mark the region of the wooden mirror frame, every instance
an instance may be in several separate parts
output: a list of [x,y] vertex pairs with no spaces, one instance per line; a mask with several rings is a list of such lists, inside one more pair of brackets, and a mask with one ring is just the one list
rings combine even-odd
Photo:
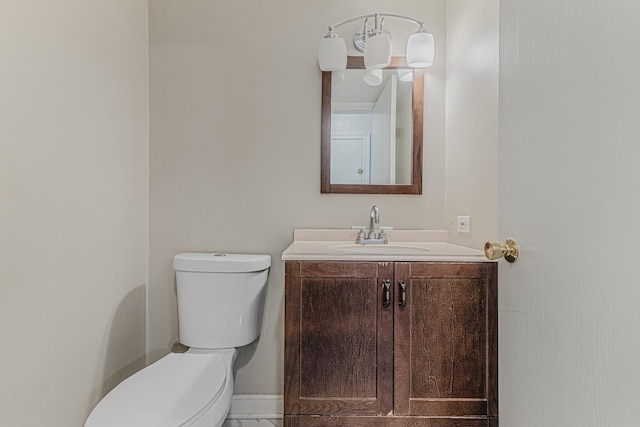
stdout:
[[[418,195],[422,194],[423,136],[424,88],[424,69],[413,69],[414,73],[413,88],[413,130],[412,167],[411,184],[391,184],[387,185],[367,184],[334,184],[330,183],[331,153],[331,106],[332,72],[322,72],[321,154],[321,193],[366,194],[411,194]],[[347,69],[364,69],[364,58],[360,56],[348,56]],[[408,68],[405,57],[392,57],[391,63],[386,69]]]

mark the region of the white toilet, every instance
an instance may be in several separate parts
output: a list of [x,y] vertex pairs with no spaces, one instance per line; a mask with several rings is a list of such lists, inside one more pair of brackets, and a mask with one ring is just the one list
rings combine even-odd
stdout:
[[85,427],[218,427],[222,425],[230,408],[234,385],[233,364],[237,355],[236,348],[253,342],[260,334],[268,271],[271,260],[270,255],[183,253],[174,256],[173,267],[176,272],[180,342],[191,348],[185,353],[172,353],[138,372],[121,383],[103,398],[94,409],[85,423]]

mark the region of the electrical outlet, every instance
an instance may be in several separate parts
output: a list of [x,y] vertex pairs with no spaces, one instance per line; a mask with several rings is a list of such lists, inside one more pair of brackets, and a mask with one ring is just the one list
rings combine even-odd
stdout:
[[457,219],[457,231],[459,232],[466,233],[470,233],[471,231],[470,216],[458,216]]

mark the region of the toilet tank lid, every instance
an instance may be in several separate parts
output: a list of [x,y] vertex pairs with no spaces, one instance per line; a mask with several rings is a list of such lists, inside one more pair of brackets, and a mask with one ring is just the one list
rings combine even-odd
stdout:
[[270,267],[271,261],[270,255],[250,254],[209,253],[181,253],[174,256],[173,263],[173,267],[175,271],[198,272],[227,272],[232,273],[261,271]]

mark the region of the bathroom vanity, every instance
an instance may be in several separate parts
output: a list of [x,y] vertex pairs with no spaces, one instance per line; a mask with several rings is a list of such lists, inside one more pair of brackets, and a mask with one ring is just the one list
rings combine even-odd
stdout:
[[285,328],[285,375],[284,418],[286,427],[364,426],[467,427],[498,427],[497,374],[497,263],[485,261],[482,252],[446,243],[446,233],[436,232],[389,231],[389,245],[354,245],[350,231],[330,231],[296,230],[294,242],[282,255],[286,267]]

